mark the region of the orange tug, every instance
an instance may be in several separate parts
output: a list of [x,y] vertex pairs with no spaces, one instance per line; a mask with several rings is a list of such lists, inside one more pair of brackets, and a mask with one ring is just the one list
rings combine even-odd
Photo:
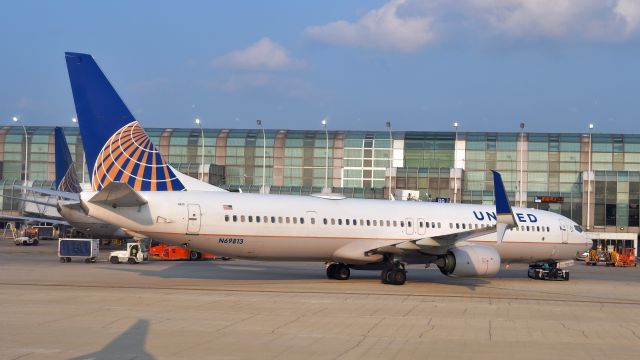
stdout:
[[207,253],[203,253],[191,250],[183,246],[171,246],[163,244],[159,244],[150,248],[148,253],[150,258],[157,260],[192,260],[190,261],[199,260],[212,260],[219,259],[219,257],[213,254]]

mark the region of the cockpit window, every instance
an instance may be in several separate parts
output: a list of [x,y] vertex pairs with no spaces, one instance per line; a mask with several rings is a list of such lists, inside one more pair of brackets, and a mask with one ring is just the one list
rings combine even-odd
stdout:
[[584,232],[583,231],[582,227],[578,225],[574,225],[575,230],[580,233]]

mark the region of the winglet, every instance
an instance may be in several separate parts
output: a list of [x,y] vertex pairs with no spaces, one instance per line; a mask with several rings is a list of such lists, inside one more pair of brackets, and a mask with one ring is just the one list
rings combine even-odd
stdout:
[[501,243],[504,237],[506,230],[517,225],[517,223],[507,196],[506,191],[501,176],[497,171],[491,170],[493,174],[495,199],[497,222],[497,242]]

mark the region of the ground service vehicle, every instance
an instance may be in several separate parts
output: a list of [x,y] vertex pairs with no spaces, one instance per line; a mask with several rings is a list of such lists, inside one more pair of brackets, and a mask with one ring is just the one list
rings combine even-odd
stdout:
[[149,257],[153,259],[162,260],[189,260],[193,261],[198,260],[213,260],[218,257],[213,254],[207,253],[203,253],[192,250],[183,246],[174,246],[162,244],[158,244],[160,245],[152,246],[149,250]]
[[82,259],[87,263],[95,262],[99,253],[99,239],[60,238],[58,244],[58,256],[61,263],[70,262],[75,258],[78,259]]
[[569,271],[564,269],[559,268],[558,262],[537,262],[529,265],[528,274],[529,278],[541,280],[560,280],[569,281]]
[[39,243],[38,239],[34,237],[22,236],[23,237],[19,237],[15,238],[14,242],[16,246],[22,245],[23,246],[31,246],[29,245],[37,246]]
[[145,248],[142,243],[138,242],[134,242],[130,243],[127,243],[127,247],[126,250],[119,250],[110,252],[109,261],[113,264],[117,264],[121,262],[127,262],[130,264],[134,264],[141,263],[148,258],[148,254]]
[[635,248],[622,248],[618,254],[615,264],[616,267],[624,267],[637,266],[636,258],[635,253]]

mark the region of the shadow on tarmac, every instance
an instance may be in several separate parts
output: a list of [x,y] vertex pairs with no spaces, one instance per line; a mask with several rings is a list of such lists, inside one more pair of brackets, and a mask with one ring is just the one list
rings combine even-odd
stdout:
[[119,336],[98,351],[72,358],[71,360],[106,359],[130,359],[153,360],[156,358],[148,353],[144,347],[149,329],[149,321],[144,319],[140,319]]
[[[147,264],[138,264],[134,265],[122,264],[108,267],[111,270],[132,273],[143,276],[170,279],[239,280],[253,281],[258,280],[272,281],[297,280],[326,280],[324,265],[319,263],[315,266],[308,263],[292,263],[282,266],[277,263],[241,262],[230,261],[226,262],[219,262],[175,262],[161,269],[153,268]],[[462,286],[474,291],[476,288],[491,284],[490,280],[479,278],[462,278],[448,277],[433,269],[425,270],[419,267],[409,267],[408,282],[421,282],[455,286]],[[351,280],[374,280],[379,283],[380,271],[369,271],[351,270]],[[521,272],[509,271],[501,271],[500,275],[507,277],[520,278],[524,276]]]

